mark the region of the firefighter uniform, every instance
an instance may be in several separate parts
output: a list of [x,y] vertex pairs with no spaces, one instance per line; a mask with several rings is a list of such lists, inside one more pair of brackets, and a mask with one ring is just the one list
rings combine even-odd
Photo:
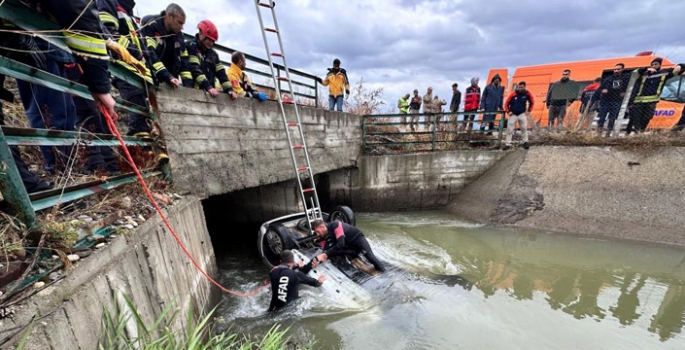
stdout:
[[652,73],[647,71],[648,68],[642,68],[637,72],[641,75],[633,89],[633,94],[631,100],[629,120],[626,131],[629,135],[634,129],[637,131],[644,131],[653,117],[664,85],[667,80],[674,76],[672,69],[667,69]]
[[[123,47],[127,49],[130,54],[139,61],[143,61],[145,57],[145,52],[143,44],[143,38],[139,37],[138,32],[139,28],[133,17],[133,9],[135,2],[131,0],[98,0],[99,17],[106,31],[111,35],[113,39]],[[145,91],[126,82],[117,78],[113,78],[113,84],[119,91],[123,99],[136,105],[147,109],[149,106],[147,100],[147,95]],[[143,133],[149,133],[151,129],[146,116],[131,112],[130,117],[127,135],[133,135]],[[146,70],[144,75],[134,67],[118,59],[117,63],[145,79],[146,82],[153,83],[149,70]]]
[[183,86],[191,88],[193,87],[192,75],[189,69],[189,57],[185,45],[183,33],[176,34],[167,32],[164,22],[166,11],[162,11],[159,15],[153,15],[145,16],[142,21],[141,33],[145,40],[145,45],[156,79],[160,82],[170,83],[172,79],[180,76]]
[[206,50],[200,41],[198,34],[194,39],[186,43],[187,49],[189,56],[189,66],[192,76],[195,88],[207,91],[213,87],[226,93],[233,91],[233,89],[226,73],[226,69],[220,60],[218,55],[215,50],[211,49]]

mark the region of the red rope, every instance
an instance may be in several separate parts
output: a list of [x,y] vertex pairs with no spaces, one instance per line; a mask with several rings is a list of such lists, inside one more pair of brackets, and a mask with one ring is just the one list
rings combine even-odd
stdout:
[[[132,158],[118,130],[106,108],[101,108],[111,132],[116,136],[120,143],[127,159],[130,163],[136,175],[138,180],[145,191],[148,198],[165,224],[172,236],[195,267],[207,280],[224,292],[239,297],[250,297],[255,295],[264,287],[268,285],[268,280],[265,280],[264,284],[249,293],[243,293],[235,292],[224,287],[212,278],[206,273],[192,256],[191,254],[175,232],[150,191]],[[115,112],[115,118],[118,118]]]

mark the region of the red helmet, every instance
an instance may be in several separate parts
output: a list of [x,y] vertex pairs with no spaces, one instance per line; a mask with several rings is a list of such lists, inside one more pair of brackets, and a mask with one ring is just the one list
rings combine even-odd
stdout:
[[198,24],[198,28],[200,32],[201,33],[210,39],[214,41],[218,41],[218,31],[216,27],[211,21],[207,20],[203,20]]

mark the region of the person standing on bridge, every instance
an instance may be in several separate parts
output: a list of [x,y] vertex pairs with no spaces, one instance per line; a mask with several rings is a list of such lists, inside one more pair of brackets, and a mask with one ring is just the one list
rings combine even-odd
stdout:
[[602,133],[605,121],[608,115],[609,122],[606,133],[606,137],[610,136],[622,105],[630,78],[629,74],[622,74],[625,67],[624,63],[617,63],[614,68],[613,74],[603,80],[598,90],[593,96],[593,100],[599,100],[599,110],[597,128],[599,134]]
[[[458,89],[458,85],[459,84],[456,83],[452,84],[452,88],[453,94],[450,105],[450,113],[454,113],[458,112],[460,107],[462,94],[461,93]],[[451,122],[456,122],[457,118],[458,120],[458,115],[453,115],[447,120]]]
[[320,244],[324,252],[316,257],[319,263],[325,263],[330,257],[339,256],[346,256],[353,258],[361,252],[374,266],[379,271],[384,272],[386,269],[379,259],[375,256],[367,240],[362,232],[357,228],[348,224],[338,221],[326,223],[322,220],[315,220],[312,224],[312,228],[320,240]]
[[411,99],[410,104],[409,113],[413,115],[413,116],[409,118],[409,122],[411,130],[415,131],[416,127],[418,127],[418,117],[414,115],[419,114],[422,102],[422,99],[417,88],[413,92],[413,96]]
[[409,100],[410,96],[411,95],[407,93],[402,97],[398,100],[398,105],[399,113],[403,115],[401,118],[401,121],[402,125],[406,126],[407,124],[407,118],[406,114],[408,113],[410,105]]
[[219,95],[219,89],[228,94],[233,100],[237,97],[227,76],[226,70],[213,47],[218,40],[219,34],[216,26],[210,20],[203,20],[198,23],[198,32],[194,39],[187,41],[186,44],[189,56],[189,66],[193,79],[195,88],[206,91],[214,98]]
[[270,273],[272,296],[268,311],[274,311],[284,307],[299,297],[299,284],[304,284],[319,288],[326,279],[326,275],[320,275],[318,279],[307,276],[310,270],[316,267],[319,263],[317,259],[313,259],[306,265],[296,265],[294,261],[294,254],[289,250],[284,250],[281,254],[281,265],[274,267]]
[[[499,74],[495,74],[491,80],[491,83],[487,85],[483,91],[481,102],[481,109],[487,112],[503,111],[504,88],[501,84],[502,80]],[[497,115],[495,114],[485,114],[483,117],[483,122],[480,126],[480,131],[483,132],[487,122],[488,128],[488,135],[492,135],[494,127],[494,121]]]
[[569,69],[565,69],[562,73],[561,80],[551,84],[548,91],[546,101],[546,105],[549,110],[548,121],[548,126],[550,130],[555,127],[555,119],[557,122],[557,127],[563,126],[563,121],[566,114],[567,107],[573,103],[578,95],[578,86],[570,77],[571,72]]
[[666,81],[676,75],[680,74],[681,66],[677,65],[674,69],[662,69],[663,58],[657,57],[652,60],[650,67],[640,68],[638,71],[639,77],[633,89],[630,105],[630,115],[628,124],[626,128],[626,134],[630,134],[634,128],[637,133],[645,130],[653,117],[656,110],[656,106],[660,99],[662,90]]
[[343,91],[348,97],[350,94],[350,89],[348,77],[345,69],[340,67],[341,61],[336,58],[333,62],[333,68],[328,68],[328,72],[324,80],[318,79],[325,86],[329,86],[329,110],[333,111],[336,108],[338,112],[343,110],[343,102],[344,96]]
[[[471,85],[466,89],[465,93],[464,108],[464,112],[476,112],[479,108],[480,104],[481,90],[479,86],[479,78],[474,76],[471,80]],[[464,123],[460,126],[460,131],[465,129],[468,131],[472,130],[473,126],[473,122],[469,122],[467,127],[466,123]],[[476,117],[475,113],[474,114],[466,115],[465,114],[464,121],[474,121]]]

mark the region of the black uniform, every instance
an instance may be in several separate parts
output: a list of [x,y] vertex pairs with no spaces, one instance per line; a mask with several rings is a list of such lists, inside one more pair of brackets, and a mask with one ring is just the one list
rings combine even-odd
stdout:
[[648,68],[642,68],[638,70],[640,77],[633,89],[630,108],[629,122],[625,131],[629,134],[635,129],[638,131],[644,131],[653,117],[664,85],[667,80],[674,76],[672,69],[666,69],[653,73],[647,71]]
[[[220,60],[216,51],[212,49],[206,50],[200,41],[198,34],[194,39],[186,42],[187,49],[189,57],[189,66],[193,79],[195,88],[207,91],[213,87],[226,93],[233,90],[230,82],[227,76],[226,69]],[[217,79],[219,85],[217,87]]]
[[328,234],[324,240],[320,242],[322,248],[328,257],[343,256],[353,257],[361,252],[374,266],[378,271],[385,271],[385,267],[374,254],[367,240],[361,231],[355,227],[339,221],[334,221],[326,224],[328,230]]
[[169,83],[172,78],[176,78],[180,76],[184,87],[193,87],[192,75],[189,70],[189,60],[188,53],[185,46],[185,42],[183,33],[174,34],[167,32],[164,23],[166,12],[164,11],[157,15],[149,15],[144,17],[142,21],[141,33],[145,38],[145,45],[151,62],[153,67],[153,71],[158,81]]
[[282,308],[299,297],[298,289],[300,284],[306,284],[314,287],[318,287],[322,284],[315,279],[306,275],[312,269],[311,262],[300,269],[292,269],[285,265],[280,265],[272,269],[270,273],[272,292],[272,299],[268,311],[273,311]]

